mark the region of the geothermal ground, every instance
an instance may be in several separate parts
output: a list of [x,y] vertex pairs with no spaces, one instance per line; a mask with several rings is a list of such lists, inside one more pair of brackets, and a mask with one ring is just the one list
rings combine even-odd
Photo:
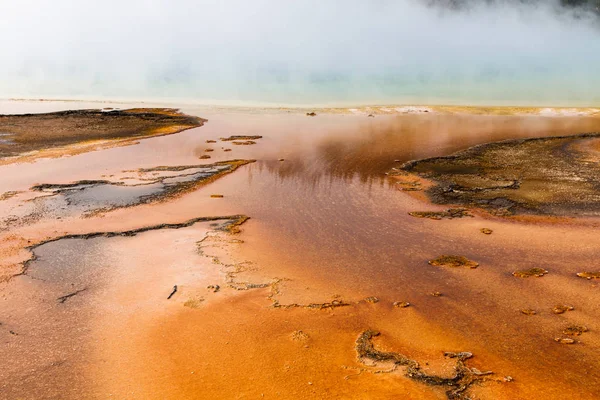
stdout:
[[[600,118],[591,112],[508,109],[480,110],[416,107],[339,110],[312,110],[156,109],[91,110],[88,103],[0,103],[8,116],[0,116],[0,359],[0,399],[53,399],[342,398],[353,399],[595,399],[600,397],[600,371],[596,368],[600,341],[598,206],[600,191],[598,182]],[[63,112],[67,107],[87,110]]]

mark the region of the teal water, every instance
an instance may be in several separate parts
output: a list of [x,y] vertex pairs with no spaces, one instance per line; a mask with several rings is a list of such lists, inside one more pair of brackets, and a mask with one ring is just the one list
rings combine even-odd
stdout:
[[0,27],[0,98],[19,97],[142,99],[182,99],[207,103],[300,105],[436,104],[600,106],[600,18],[595,14],[558,7],[558,0],[529,3],[518,1],[476,2],[461,11],[425,6],[427,0],[345,0],[286,2],[271,0],[182,1],[178,2],[132,0],[125,3],[114,0],[71,2],[67,0],[42,1],[24,0],[3,5]]

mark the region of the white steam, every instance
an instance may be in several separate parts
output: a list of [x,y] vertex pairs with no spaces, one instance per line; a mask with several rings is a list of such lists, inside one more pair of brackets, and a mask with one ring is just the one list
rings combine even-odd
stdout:
[[507,2],[475,6],[459,11],[427,7],[419,0],[100,0],[0,0],[0,97],[183,98],[208,102],[302,104],[457,103],[580,105],[600,105],[600,25],[597,17],[580,13],[578,17],[548,1],[532,5]]

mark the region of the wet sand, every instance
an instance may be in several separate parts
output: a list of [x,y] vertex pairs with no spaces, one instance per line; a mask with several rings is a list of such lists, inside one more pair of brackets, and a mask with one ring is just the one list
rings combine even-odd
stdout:
[[[4,343],[0,355],[8,367],[0,371],[1,398],[385,398],[445,399],[448,387],[406,376],[406,366],[359,356],[356,340],[368,329],[381,332],[371,339],[375,350],[402,355],[417,362],[425,375],[450,379],[457,362],[443,352],[473,352],[464,364],[481,372],[494,371],[461,391],[458,398],[527,399],[597,398],[600,394],[596,355],[600,348],[598,288],[594,281],[576,277],[578,272],[598,269],[594,262],[600,248],[594,216],[545,221],[516,221],[472,210],[473,217],[435,220],[411,217],[409,212],[446,210],[400,188],[388,173],[408,160],[446,155],[491,141],[600,131],[600,119],[591,117],[504,116],[430,114],[381,116],[321,114],[311,118],[300,112],[250,113],[184,109],[186,113],[209,119],[207,125],[169,136],[141,140],[139,144],[28,163],[3,165],[0,193],[14,193],[0,203],[3,222],[48,194],[30,189],[39,184],[68,184],[90,179],[137,184],[147,177],[142,170],[203,164],[202,155],[211,154],[207,164],[230,160],[257,160],[198,187],[160,201],[90,212],[104,205],[105,191],[78,198],[79,209],[68,202],[61,214],[42,212],[40,218],[23,219],[0,232],[3,276],[0,335]],[[427,263],[442,255],[460,255],[479,263],[476,269]],[[219,139],[237,135],[263,136],[250,146],[232,146]],[[539,266],[550,272],[542,277],[517,278],[512,272]],[[251,217],[235,229],[220,229],[238,214]],[[589,330],[576,337],[562,333],[571,325],[584,325]],[[557,315],[552,310],[558,303],[575,307]],[[574,344],[557,343],[555,339],[573,338]],[[393,302],[408,302],[408,307],[395,307]],[[536,311],[535,316],[522,313],[527,308]]]

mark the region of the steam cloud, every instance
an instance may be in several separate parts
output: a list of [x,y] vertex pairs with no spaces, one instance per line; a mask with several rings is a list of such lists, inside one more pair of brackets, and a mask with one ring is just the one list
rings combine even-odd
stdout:
[[520,1],[471,2],[459,9],[427,5],[425,0],[211,0],[103,0],[19,0],[0,3],[0,97],[35,97],[168,99],[173,98],[207,102],[304,104],[463,103],[509,104],[600,105],[600,26],[598,17],[588,12],[562,8],[554,1],[527,3]]

